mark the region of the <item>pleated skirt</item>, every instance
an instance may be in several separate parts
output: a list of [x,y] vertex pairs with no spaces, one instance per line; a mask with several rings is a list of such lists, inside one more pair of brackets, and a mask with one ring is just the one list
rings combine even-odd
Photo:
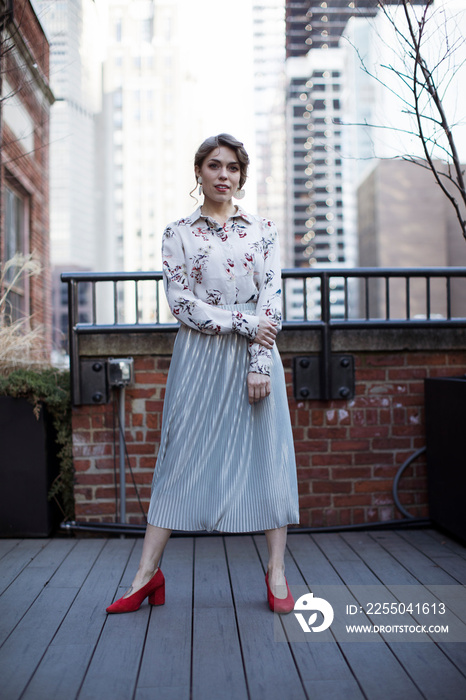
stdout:
[[[299,511],[295,457],[283,368],[278,351],[274,345],[271,373],[271,395],[251,406],[248,401],[247,378],[249,366],[248,339],[238,334],[210,335],[182,326],[177,334],[167,382],[163,413],[161,441],[153,479],[148,521],[152,525],[183,531],[254,532],[299,523]],[[254,303],[221,307],[248,312],[255,310]]]

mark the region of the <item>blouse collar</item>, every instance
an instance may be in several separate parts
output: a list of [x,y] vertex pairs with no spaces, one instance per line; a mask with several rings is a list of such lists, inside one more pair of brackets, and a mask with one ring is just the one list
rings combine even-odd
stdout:
[[[186,222],[192,225],[196,223],[201,218],[206,220],[208,219],[213,220],[209,216],[202,214],[200,205],[193,214],[186,219]],[[238,210],[229,218],[241,218],[245,221],[250,224],[253,222],[251,215],[244,211],[240,206],[236,205]]]

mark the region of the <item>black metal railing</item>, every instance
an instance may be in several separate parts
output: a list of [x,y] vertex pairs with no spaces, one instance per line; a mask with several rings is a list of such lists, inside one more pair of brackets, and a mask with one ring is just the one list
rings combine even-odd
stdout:
[[[351,329],[422,327],[466,327],[466,267],[431,267],[427,268],[300,268],[283,270],[283,330],[298,329],[319,329],[321,336],[321,357],[322,397],[328,397],[331,345],[331,334],[334,330]],[[137,272],[105,273],[70,272],[62,274],[61,278],[68,286],[69,332],[69,350],[75,397],[79,394],[79,337],[83,335],[109,333],[158,332],[176,328],[178,324],[170,315],[165,301],[162,272]]]

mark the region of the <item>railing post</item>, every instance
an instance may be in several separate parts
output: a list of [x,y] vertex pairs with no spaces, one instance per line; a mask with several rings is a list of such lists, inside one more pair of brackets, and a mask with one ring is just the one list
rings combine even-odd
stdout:
[[321,359],[320,364],[321,386],[321,400],[328,401],[330,396],[331,376],[331,346],[330,323],[330,295],[329,276],[325,271],[321,275],[321,316],[323,324],[321,336]]
[[73,279],[67,281],[68,289],[68,303],[69,325],[69,347],[70,363],[71,391],[72,401],[73,405],[79,405],[81,401],[81,397],[78,366],[79,362],[79,340],[76,331],[76,326],[78,318],[78,282]]

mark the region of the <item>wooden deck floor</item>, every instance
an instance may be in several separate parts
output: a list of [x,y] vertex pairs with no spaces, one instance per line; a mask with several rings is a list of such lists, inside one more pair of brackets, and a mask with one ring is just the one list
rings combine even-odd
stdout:
[[[271,614],[265,602],[266,545],[264,536],[227,536],[223,537],[171,538],[161,564],[167,581],[166,605],[152,608],[146,603],[134,614],[106,616],[105,607],[129,585],[140,555],[141,539],[54,538],[47,540],[0,540],[0,697],[4,700],[218,700],[289,700],[300,699],[463,700],[466,696],[466,637],[461,641],[408,641],[372,633],[356,641],[338,635],[343,623],[341,609],[335,611],[335,621],[325,633],[303,632],[294,613],[281,617]],[[345,604],[374,602],[384,591],[423,590],[429,602],[447,596],[447,606],[461,626],[466,620],[466,549],[433,530],[288,535],[287,578],[296,597],[311,589],[316,597],[335,596]]]

